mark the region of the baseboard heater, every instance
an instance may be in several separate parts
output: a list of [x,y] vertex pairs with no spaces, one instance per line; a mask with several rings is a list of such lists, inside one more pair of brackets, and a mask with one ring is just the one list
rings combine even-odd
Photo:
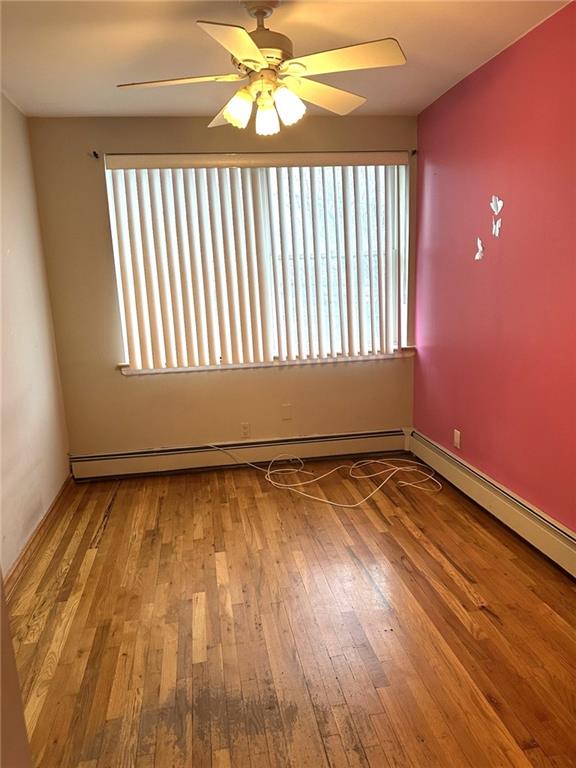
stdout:
[[468,496],[573,576],[576,576],[576,535],[568,529],[519,497],[455,455],[417,431],[412,431],[409,438],[409,450]]
[[[405,435],[402,429],[391,430],[278,438],[213,444],[234,453],[240,462],[267,462],[282,453],[289,453],[304,458],[315,458],[405,450]],[[236,461],[215,447],[203,445],[86,455],[70,455],[72,473],[75,479],[87,479],[218,467],[234,465]]]

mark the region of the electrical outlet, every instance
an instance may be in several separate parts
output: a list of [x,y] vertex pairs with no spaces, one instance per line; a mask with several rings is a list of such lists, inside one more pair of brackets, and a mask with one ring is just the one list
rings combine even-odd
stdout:
[[283,421],[288,421],[292,420],[292,405],[290,404],[282,404],[281,408],[282,418]]
[[250,437],[250,423],[246,422],[242,423],[241,424],[241,437],[246,438]]
[[454,447],[460,449],[461,445],[461,435],[460,430],[454,429],[453,432],[453,443]]

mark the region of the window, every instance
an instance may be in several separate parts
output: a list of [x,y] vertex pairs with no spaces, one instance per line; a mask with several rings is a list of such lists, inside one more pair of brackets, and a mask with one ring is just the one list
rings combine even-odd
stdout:
[[406,345],[408,278],[408,167],[403,155],[356,155],[321,156],[292,155],[232,156],[107,156],[106,180],[120,311],[127,369],[139,371],[362,359],[387,355]]

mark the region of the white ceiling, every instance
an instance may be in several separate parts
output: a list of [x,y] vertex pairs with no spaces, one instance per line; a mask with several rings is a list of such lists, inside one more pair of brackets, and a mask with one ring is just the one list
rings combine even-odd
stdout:
[[[115,83],[228,72],[232,70],[228,53],[194,25],[196,18],[243,25],[252,30],[254,24],[238,1],[196,2],[75,2],[29,1],[2,2],[2,67],[3,91],[28,115],[58,116],[83,115],[214,115],[235,89],[229,84],[208,84],[128,91],[116,90]],[[318,79],[369,97],[358,113],[367,114],[411,115],[419,112],[454,84],[566,4],[566,0],[486,0],[480,3],[475,0],[372,2],[284,0],[268,25],[292,38],[296,55],[390,36],[397,37],[409,61],[404,67],[323,76]]]

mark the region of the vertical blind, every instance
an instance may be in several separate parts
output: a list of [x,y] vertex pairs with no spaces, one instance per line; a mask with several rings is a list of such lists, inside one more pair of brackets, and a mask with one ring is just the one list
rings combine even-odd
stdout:
[[263,167],[216,167],[106,168],[106,181],[122,330],[127,366],[135,370],[169,369],[334,360],[380,356],[406,345],[408,280],[408,165],[354,165]]

